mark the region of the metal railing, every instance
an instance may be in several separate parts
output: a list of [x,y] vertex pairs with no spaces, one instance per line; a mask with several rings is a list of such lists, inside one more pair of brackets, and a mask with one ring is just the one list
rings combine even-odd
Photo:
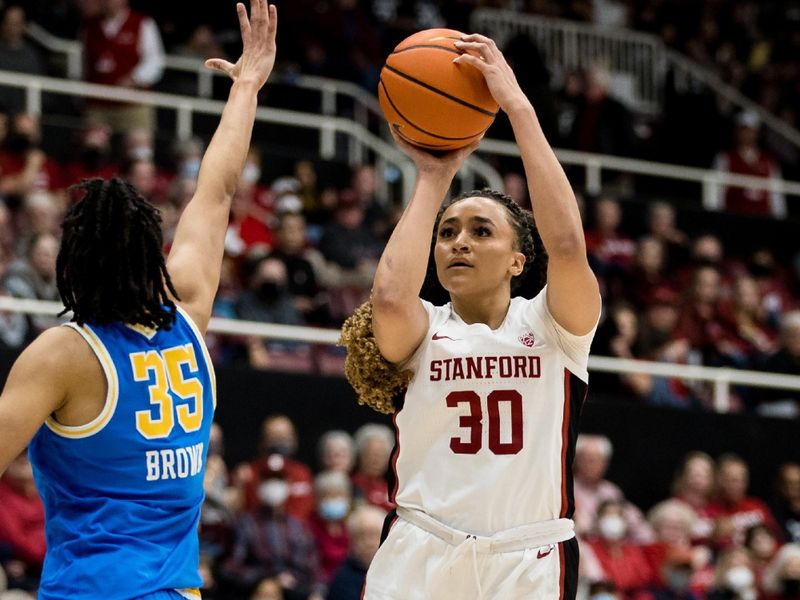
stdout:
[[[589,356],[589,371],[622,374],[647,374],[657,377],[707,382],[713,385],[713,405],[716,411],[725,413],[730,410],[730,386],[734,385],[791,390],[800,393],[800,376],[721,368],[655,362],[597,356]],[[267,339],[275,339],[326,345],[335,345],[339,337],[339,330],[252,322],[211,317],[208,329],[209,333],[252,336]],[[0,310],[28,314],[54,316],[64,309],[60,303],[0,296]]]
[[634,108],[646,114],[658,114],[661,108],[666,73],[673,71],[678,83],[689,80],[703,84],[737,108],[756,112],[765,126],[800,148],[800,132],[726,83],[714,72],[667,48],[663,41],[657,36],[624,29],[609,29],[590,24],[526,14],[505,10],[483,8],[473,12],[471,24],[474,30],[490,35],[501,45],[515,35],[522,33],[529,35],[536,44],[549,68],[560,77],[567,71],[601,66],[611,71],[614,94]]

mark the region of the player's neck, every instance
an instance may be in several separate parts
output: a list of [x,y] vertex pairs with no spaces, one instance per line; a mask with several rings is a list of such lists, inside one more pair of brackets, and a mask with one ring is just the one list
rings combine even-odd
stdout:
[[499,328],[504,321],[510,305],[510,298],[508,293],[500,293],[477,296],[460,296],[450,295],[453,308],[460,318],[467,324],[484,323],[493,330]]

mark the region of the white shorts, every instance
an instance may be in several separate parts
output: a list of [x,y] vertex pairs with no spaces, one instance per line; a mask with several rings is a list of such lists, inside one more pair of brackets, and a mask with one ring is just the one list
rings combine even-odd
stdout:
[[[400,516],[389,515],[393,520],[388,535],[374,557],[367,574],[362,600],[573,600],[576,594],[578,566],[578,546],[570,527],[567,532],[561,522],[555,530],[545,527],[544,534],[531,535],[531,526],[490,538],[470,535],[450,528],[417,511],[410,512],[399,509]],[[548,534],[551,541],[545,544]]]

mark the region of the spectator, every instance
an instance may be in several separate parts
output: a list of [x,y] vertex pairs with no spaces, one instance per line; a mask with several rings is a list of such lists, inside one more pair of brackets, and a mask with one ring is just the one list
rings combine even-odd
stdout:
[[3,147],[0,151],[0,193],[20,199],[32,191],[55,191],[62,188],[61,171],[57,164],[40,149],[41,139],[40,121],[35,115],[19,113],[12,118],[10,130],[3,143]]
[[694,569],[692,552],[687,548],[682,547],[670,549],[665,556],[658,573],[662,583],[654,587],[653,594],[653,600],[700,600],[701,596],[692,591],[691,584]]
[[631,541],[624,516],[624,503],[608,499],[599,506],[597,514],[596,529],[588,546],[602,568],[604,580],[612,582],[625,598],[630,598],[636,593],[644,590],[654,582],[654,575],[642,550]]
[[670,583],[663,576],[667,558],[672,553],[679,553],[686,550],[691,554],[692,542],[691,538],[696,518],[693,510],[683,502],[675,499],[668,499],[657,504],[648,512],[648,521],[655,533],[655,542],[647,545],[642,548],[653,573],[664,585]]
[[573,467],[575,508],[574,520],[576,533],[581,536],[591,536],[597,529],[595,519],[601,504],[608,501],[622,503],[626,527],[630,533],[629,537],[636,543],[650,543],[653,539],[653,533],[639,509],[627,502],[621,489],[613,483],[604,478],[610,463],[613,448],[609,439],[603,435],[581,434],[577,440]]
[[716,476],[717,496],[708,506],[708,516],[714,518],[716,523],[715,527],[714,542],[718,548],[725,548],[733,545],[738,546],[743,544],[747,528],[759,524],[764,524],[779,535],[779,529],[768,507],[760,500],[746,495],[749,482],[749,469],[744,460],[734,454],[724,454],[718,458]]
[[[780,330],[780,346],[776,353],[767,358],[764,364],[764,370],[795,375],[800,375],[800,309],[785,314],[782,320]],[[758,411],[776,416],[795,417],[800,416],[800,398],[797,393],[786,390],[773,389],[762,394],[763,402]]]
[[[30,239],[25,257],[16,260],[7,268],[3,284],[4,293],[12,297],[54,301],[60,300],[55,279],[56,263],[59,241],[50,233],[36,234]],[[18,332],[15,336],[20,344],[31,340],[43,330],[59,323],[57,319],[48,316],[38,315],[28,317],[18,312],[12,320],[14,330]]]
[[609,197],[605,197],[598,200],[595,206],[594,221],[594,228],[586,233],[586,245],[593,267],[599,275],[607,277],[615,277],[631,265],[635,251],[635,244],[620,231],[622,220],[622,211],[618,201]]
[[78,183],[83,179],[97,177],[109,179],[117,175],[118,167],[111,160],[111,128],[105,125],[87,125],[81,134],[80,147],[77,158],[69,161],[64,170],[64,185],[69,186]]
[[356,472],[352,476],[355,497],[368,503],[388,511],[394,509],[394,503],[390,501],[386,476],[389,465],[389,458],[394,445],[394,436],[388,426],[377,424],[366,424],[357,430],[354,437],[358,455],[358,464]]
[[[596,339],[593,346],[595,351],[601,355],[630,359],[635,358],[634,353],[638,335],[638,318],[632,307],[620,301],[609,309],[607,318],[598,329]],[[613,393],[619,391],[619,383],[632,390],[639,396],[644,396],[648,394],[651,388],[652,377],[647,374],[635,374],[626,373],[618,375],[606,375],[602,374],[594,380],[595,389]]]
[[334,221],[326,226],[320,244],[320,249],[325,257],[345,269],[355,269],[364,263],[376,263],[383,244],[365,222],[366,210],[352,190],[343,190],[340,194],[336,209],[334,213]]
[[637,241],[633,267],[628,278],[622,279],[626,284],[623,289],[611,290],[616,297],[627,298],[640,310],[647,307],[653,300],[654,293],[659,289],[667,287],[668,283],[666,279],[666,261],[663,243],[657,238],[650,236],[644,236]]
[[730,329],[735,335],[733,342],[737,347],[740,356],[739,363],[751,368],[756,365],[762,364],[765,357],[776,350],[775,333],[769,328],[767,311],[761,301],[760,291],[756,282],[753,278],[746,275],[741,275],[734,280],[732,301],[724,310]]
[[381,534],[386,513],[380,509],[372,506],[361,506],[355,508],[347,520],[347,527],[350,540],[350,550],[347,558],[335,574],[328,590],[327,600],[360,600],[367,570],[379,546]]
[[231,206],[231,219],[226,235],[225,245],[226,251],[233,256],[254,255],[271,251],[275,244],[274,234],[263,217],[263,212],[255,203],[252,185],[241,182],[234,195]]
[[309,520],[309,527],[315,541],[320,557],[321,569],[321,581],[326,584],[331,581],[335,572],[347,557],[350,542],[345,523],[345,519],[350,511],[352,499],[351,485],[348,477],[345,473],[334,471],[326,471],[315,477],[314,486],[316,507]]
[[388,239],[389,217],[384,207],[379,204],[376,196],[378,180],[375,167],[371,165],[362,165],[355,168],[351,180],[352,188],[357,200],[364,209],[364,223],[378,239]]
[[132,185],[147,199],[154,204],[161,205],[165,203],[169,189],[169,183],[166,177],[160,173],[154,162],[150,159],[142,158],[135,158],[124,161],[119,172],[120,177]]
[[46,551],[44,520],[44,507],[36,489],[32,469],[28,460],[27,449],[14,459],[0,479],[0,545],[8,548],[12,560],[20,561],[29,575],[40,572]]
[[[0,71],[10,71],[36,75],[45,75],[45,65],[38,49],[26,41],[25,36],[27,25],[27,18],[24,6],[9,3],[5,5],[0,15]],[[0,92],[0,103],[14,111],[22,110],[25,105],[25,90],[4,88]]]
[[687,235],[676,227],[676,221],[675,210],[673,206],[664,202],[652,202],[648,209],[648,234],[662,242],[666,256],[666,265],[668,270],[674,269],[676,265],[685,262],[688,256],[689,241]]
[[280,585],[276,579],[272,578],[267,578],[258,582],[248,600],[284,600],[283,592]]
[[[718,155],[714,162],[714,168],[719,171],[739,175],[775,178],[782,178],[780,168],[772,157],[762,150],[758,142],[760,120],[757,113],[746,111],[739,114],[736,119],[736,142],[733,148]],[[785,199],[782,193],[765,190],[736,187],[722,188],[716,197],[714,208],[742,214],[759,215],[770,215],[775,218],[782,219],[786,217],[787,211]]]
[[285,509],[288,514],[304,522],[311,513],[314,507],[311,470],[304,464],[292,458],[297,449],[297,438],[294,425],[290,419],[283,415],[272,415],[262,422],[259,450],[260,456],[243,469],[240,478],[244,480],[246,507],[250,509],[258,506],[258,489],[264,477],[270,473],[271,466],[267,458],[276,454],[283,457],[282,471],[285,475],[289,491]]
[[35,236],[44,234],[59,235],[61,221],[63,217],[63,211],[56,196],[46,191],[32,191],[26,195],[23,201],[22,222],[21,228],[23,233],[18,244],[23,247]]
[[694,544],[706,544],[711,542],[714,530],[714,520],[709,515],[709,507],[714,491],[714,480],[715,464],[713,460],[708,454],[698,451],[692,451],[685,456],[673,482],[672,487],[673,497],[689,506],[694,511],[695,517],[691,536]]
[[759,524],[748,528],[745,534],[744,546],[750,553],[752,561],[752,566],[756,579],[757,588],[761,589],[763,576],[766,568],[775,556],[780,545],[776,538],[775,533],[763,524]]
[[708,593],[707,600],[756,600],[758,596],[750,557],[746,549],[739,547],[733,547],[723,551],[720,555],[716,565],[714,584]]
[[763,579],[763,590],[771,600],[800,600],[800,545],[791,542],[781,548],[765,571]]
[[248,589],[265,578],[276,578],[288,600],[304,599],[316,588],[319,569],[318,555],[311,535],[302,522],[290,514],[291,486],[286,467],[288,462],[281,454],[272,454],[265,457],[262,463],[256,496],[258,504],[242,516],[237,526],[234,547],[231,555],[223,567],[222,575],[241,591]]
[[776,483],[776,493],[772,507],[773,513],[779,525],[785,541],[796,544],[800,544],[800,464],[792,462],[781,464]]
[[215,421],[211,426],[208,445],[205,472],[203,481],[205,497],[201,512],[199,531],[200,547],[201,556],[213,559],[226,555],[231,546],[236,513],[242,505],[241,491],[231,484],[224,458],[224,440],[222,428]]
[[321,468],[324,471],[337,471],[349,475],[354,465],[355,459],[355,444],[351,436],[347,432],[340,430],[332,430],[323,434],[320,438],[318,444],[318,451]]
[[[100,14],[88,17],[85,22],[83,35],[87,82],[91,83],[148,89],[160,80],[164,66],[164,50],[159,31],[153,19],[129,8],[128,0],[100,0]],[[133,105],[95,100],[88,105],[87,112],[90,122],[108,124],[115,131],[127,132],[136,127],[151,131],[155,129],[154,109],[146,105]]]

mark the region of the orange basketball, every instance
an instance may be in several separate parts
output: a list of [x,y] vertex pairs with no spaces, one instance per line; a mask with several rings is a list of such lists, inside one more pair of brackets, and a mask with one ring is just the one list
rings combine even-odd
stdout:
[[390,127],[402,138],[417,146],[432,150],[451,150],[465,146],[480,137],[492,123],[499,108],[489,91],[481,72],[472,65],[452,63],[453,59],[460,54],[453,43],[464,35],[452,29],[430,29],[416,33],[401,42],[387,59],[381,73],[378,93],[381,106]]

